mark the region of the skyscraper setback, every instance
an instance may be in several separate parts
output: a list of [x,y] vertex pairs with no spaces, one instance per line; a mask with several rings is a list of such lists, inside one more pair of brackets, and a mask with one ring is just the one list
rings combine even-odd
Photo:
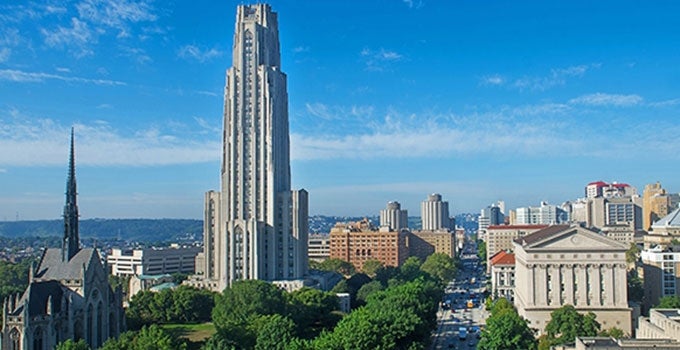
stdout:
[[209,287],[220,291],[236,280],[246,279],[279,280],[300,279],[307,271],[307,239],[308,201],[306,190],[291,191],[287,84],[285,75],[281,70],[277,14],[266,4],[237,6],[233,51],[233,66],[228,69],[224,100],[224,122],[221,179],[221,192],[209,191],[205,198],[204,235],[204,275]]

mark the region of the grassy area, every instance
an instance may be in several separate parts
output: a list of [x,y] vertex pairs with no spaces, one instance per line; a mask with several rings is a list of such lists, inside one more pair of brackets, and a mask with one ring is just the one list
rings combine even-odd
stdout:
[[188,340],[189,349],[197,349],[210,337],[216,332],[214,325],[209,322],[208,323],[196,324],[166,324],[161,326],[166,330],[179,338]]

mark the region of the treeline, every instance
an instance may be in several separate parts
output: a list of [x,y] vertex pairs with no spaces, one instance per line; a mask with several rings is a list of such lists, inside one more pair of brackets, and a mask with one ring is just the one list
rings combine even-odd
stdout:
[[13,263],[5,261],[0,261],[0,302],[4,301],[6,297],[19,293],[22,295],[28,284],[28,273],[30,266],[33,261],[32,259],[25,259],[19,263]]
[[194,323],[209,322],[211,318],[211,312],[215,304],[214,300],[216,293],[203,289],[197,289],[189,286],[181,285],[175,289],[166,289],[158,292],[146,291],[140,292],[133,296],[126,311],[126,318],[128,329],[137,330],[141,328],[145,325],[160,324],[183,323]]
[[[89,219],[80,221],[80,237],[89,237],[103,239],[114,239],[120,236],[126,240],[161,241],[172,240],[188,235],[194,235],[198,238],[202,237],[203,227],[202,220],[182,219]],[[11,237],[47,237],[52,236],[61,237],[63,233],[63,220],[38,220],[34,221],[10,221],[0,222],[0,236]]]

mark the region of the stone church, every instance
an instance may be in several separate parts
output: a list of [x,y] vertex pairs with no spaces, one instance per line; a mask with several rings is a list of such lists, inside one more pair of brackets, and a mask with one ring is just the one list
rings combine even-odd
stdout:
[[66,189],[66,203],[64,209],[64,233],[61,248],[50,248],[45,250],[37,265],[30,266],[28,286],[23,294],[12,296],[4,301],[2,313],[2,328],[0,334],[0,350],[43,350],[54,349],[58,343],[71,339],[76,340],[83,339],[94,349],[102,345],[108,338],[117,337],[125,329],[124,312],[122,306],[122,292],[120,288],[113,291],[108,281],[108,274],[96,249],[80,247],[74,153],[74,140],[72,129],[68,179]]

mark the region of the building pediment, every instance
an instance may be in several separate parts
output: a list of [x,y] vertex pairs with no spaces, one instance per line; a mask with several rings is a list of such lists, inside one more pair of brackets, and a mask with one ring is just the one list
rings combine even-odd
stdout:
[[554,229],[544,232],[546,234],[541,235],[541,231],[534,233],[539,235],[535,237],[525,237],[529,238],[528,243],[525,239],[523,245],[525,250],[535,249],[546,250],[624,250],[629,248],[624,244],[613,240],[593,231],[577,226],[564,226],[560,229]]

